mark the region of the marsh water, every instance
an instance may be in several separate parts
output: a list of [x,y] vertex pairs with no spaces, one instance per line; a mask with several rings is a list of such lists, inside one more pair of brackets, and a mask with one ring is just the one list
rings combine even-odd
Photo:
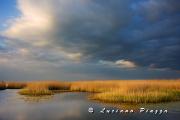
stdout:
[[[88,93],[74,93],[76,92],[71,93],[69,92],[56,94],[52,96],[36,97],[30,97],[19,95],[16,90],[3,90],[1,91],[0,92],[0,120],[180,120],[180,102],[174,102],[158,104],[142,105],[144,104],[138,105],[133,105],[109,104],[101,103],[96,101],[88,100],[87,97]],[[142,107],[146,109],[159,109],[157,110],[163,109],[163,110],[167,109],[169,113],[164,113],[160,115],[159,114],[149,113],[141,113],[137,112],[131,113],[112,113],[112,110],[117,110],[135,109],[142,108]],[[106,110],[111,110],[111,113],[103,113],[99,112],[104,108],[106,108]],[[88,112],[88,108],[93,108],[93,113]]]

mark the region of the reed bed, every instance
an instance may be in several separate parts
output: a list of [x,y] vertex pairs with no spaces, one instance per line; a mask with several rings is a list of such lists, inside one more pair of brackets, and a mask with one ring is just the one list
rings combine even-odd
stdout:
[[116,84],[117,81],[74,81],[76,82],[71,82],[71,91],[87,92],[95,92],[93,93],[108,91],[112,90],[116,88],[119,88],[119,85]]
[[180,96],[180,91],[153,91],[139,92],[135,91],[137,92],[129,92],[125,91],[123,92],[117,91],[113,91],[115,92],[107,92],[96,94],[90,97],[91,99],[98,100],[106,102],[111,102],[115,103],[119,102],[124,103],[154,103],[165,102],[176,101],[180,100],[179,94]]
[[6,89],[6,85],[5,82],[0,82],[0,90],[2,90]]
[[24,82],[0,82],[0,87],[1,91],[3,89],[21,89],[26,87],[26,83]]
[[11,89],[16,88],[21,89],[19,92],[20,94],[25,95],[35,96],[50,95],[57,93],[57,91],[62,92],[74,92],[72,91],[81,92],[89,92],[94,93],[89,96],[90,99],[106,102],[118,103],[116,102],[125,103],[154,103],[165,102],[176,101],[180,101],[180,79],[175,79],[177,80],[108,80],[104,81],[100,80],[92,81],[77,81],[73,82],[51,81],[36,81],[24,83],[10,82],[4,83],[0,83],[0,88],[4,89],[4,84],[7,89]]
[[37,81],[35,82],[29,82],[27,83],[27,87],[19,91],[19,93],[23,95],[38,96],[46,95],[50,95],[54,94],[54,91],[60,90],[58,91],[65,90],[66,90],[70,88],[69,84],[64,82],[52,81]]
[[6,82],[6,89],[21,89],[26,87],[27,85],[27,83],[25,82]]
[[180,80],[116,80],[112,81],[84,81],[86,82],[81,81],[72,83],[71,90],[87,92],[92,92],[96,93],[92,95],[88,98],[92,99],[106,102],[110,102],[133,103],[156,103],[160,102],[179,101],[180,99]]

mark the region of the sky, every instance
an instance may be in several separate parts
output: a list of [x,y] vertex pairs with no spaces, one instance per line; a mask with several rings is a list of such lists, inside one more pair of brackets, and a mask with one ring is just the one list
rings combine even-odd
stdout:
[[0,80],[77,80],[122,79],[169,79],[180,78],[180,21],[180,0],[110,0],[106,1],[94,0],[0,0]]

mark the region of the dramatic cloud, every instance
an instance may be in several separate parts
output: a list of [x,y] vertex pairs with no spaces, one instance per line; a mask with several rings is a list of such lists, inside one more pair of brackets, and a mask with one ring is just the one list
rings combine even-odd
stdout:
[[[106,3],[102,3],[98,1],[71,0],[67,1],[63,0],[52,1],[44,0],[39,1],[31,0],[18,0],[18,8],[22,14],[20,16],[12,20],[9,28],[2,32],[2,35],[12,40],[11,42],[21,48],[23,45],[30,52],[31,57],[39,59],[39,56],[43,58],[40,60],[45,60],[50,61],[54,58],[59,58],[56,56],[64,56],[65,58],[77,61],[81,58],[89,59],[94,59],[96,52],[100,52],[103,47],[107,47],[107,43],[113,44],[111,38],[113,34],[117,34],[117,30],[121,29],[126,26],[130,18],[131,11],[126,7],[129,3],[128,1],[124,2],[120,1],[111,1]],[[96,49],[99,48],[99,50]]]
[[83,64],[82,70],[87,66],[91,65],[100,69],[104,65],[108,65],[110,70],[119,68],[119,70],[136,69],[136,70],[154,68],[152,69],[160,70],[164,69],[167,71],[174,70],[179,71],[180,69],[179,63],[180,59],[180,34],[179,35],[180,27],[180,15],[179,0],[111,0],[106,2],[97,0],[21,0],[17,0],[17,7],[20,13],[20,15],[12,19],[8,20],[8,27],[1,32],[0,40],[0,64],[4,66],[6,65],[10,67],[14,66],[14,68],[22,64],[28,67],[25,67],[32,70],[39,68],[43,69],[45,65],[48,68],[62,68],[66,66],[70,67]]

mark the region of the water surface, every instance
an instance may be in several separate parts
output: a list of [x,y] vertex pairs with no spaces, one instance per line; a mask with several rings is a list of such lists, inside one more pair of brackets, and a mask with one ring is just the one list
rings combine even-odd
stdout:
[[[158,104],[146,105],[136,105],[110,104],[106,104],[95,101],[88,100],[87,97],[88,93],[69,93],[71,92],[65,93],[55,94],[54,96],[34,97],[30,97],[24,96],[17,94],[17,90],[2,90],[4,91],[0,91],[0,120],[179,120],[180,118],[180,102],[175,102]],[[128,109],[137,109],[141,107],[143,107],[149,109],[167,109],[168,113],[167,114],[157,115],[149,113],[141,113],[137,112],[133,113],[115,113],[117,114],[100,113],[100,111],[104,108],[109,109],[107,110]],[[88,110],[91,106],[95,112],[89,114]]]

